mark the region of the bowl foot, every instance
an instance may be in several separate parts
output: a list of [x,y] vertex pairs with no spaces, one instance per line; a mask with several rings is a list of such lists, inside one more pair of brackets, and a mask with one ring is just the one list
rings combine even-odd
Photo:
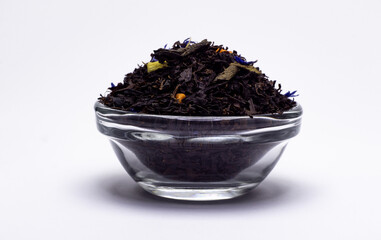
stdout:
[[196,201],[210,201],[231,199],[242,195],[248,192],[252,189],[256,187],[259,183],[251,183],[241,184],[238,186],[207,186],[203,187],[181,186],[169,186],[157,185],[151,182],[144,182],[142,181],[138,183],[143,189],[152,194],[160,197],[179,200]]

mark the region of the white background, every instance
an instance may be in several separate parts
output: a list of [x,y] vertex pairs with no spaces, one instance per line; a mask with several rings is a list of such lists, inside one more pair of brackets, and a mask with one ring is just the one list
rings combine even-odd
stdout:
[[[380,218],[381,211],[380,132],[381,2],[377,0],[317,1],[162,1],[25,1],[0,0],[0,13],[0,239],[243,239],[381,239]],[[282,83],[284,91],[297,89],[300,95],[296,100],[304,107],[302,131],[289,145],[279,163],[263,184],[246,196],[232,201],[210,203],[192,203],[163,200],[153,197],[139,189],[119,164],[106,138],[96,131],[93,104],[112,82],[116,83],[143,61],[149,61],[151,51],[190,36],[197,41],[207,38],[236,50],[249,60],[259,60],[257,64],[270,78]]]

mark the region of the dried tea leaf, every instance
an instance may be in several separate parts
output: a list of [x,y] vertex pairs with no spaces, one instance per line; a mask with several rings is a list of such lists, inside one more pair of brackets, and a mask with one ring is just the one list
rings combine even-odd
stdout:
[[194,45],[189,45],[182,54],[182,56],[186,56],[201,49],[201,48],[210,46],[211,42],[210,42],[205,39],[199,43],[193,44]]
[[254,72],[258,74],[262,74],[262,72],[253,66],[251,65],[245,65],[238,63],[234,62],[236,63],[233,63],[231,64],[240,68],[245,69],[249,71]]
[[215,81],[220,80],[230,80],[235,76],[238,71],[239,70],[237,66],[236,66],[232,63],[231,63],[228,68],[227,68],[215,78]]
[[191,67],[189,68],[188,68],[181,72],[179,79],[180,82],[187,82],[191,80],[192,76],[192,67]]

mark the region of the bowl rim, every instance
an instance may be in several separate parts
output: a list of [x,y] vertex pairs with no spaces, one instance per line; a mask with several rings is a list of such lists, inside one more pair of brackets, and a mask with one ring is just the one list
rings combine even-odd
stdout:
[[267,118],[276,119],[293,119],[302,117],[303,111],[302,106],[296,101],[296,106],[280,114],[280,113],[259,114],[251,116],[245,115],[247,116],[196,116],[174,115],[163,115],[155,114],[137,113],[124,110],[115,109],[107,106],[103,104],[98,101],[96,101],[94,105],[94,109],[97,114],[99,113],[110,116],[120,116],[118,117],[127,116],[131,117],[134,116],[138,117],[157,118],[173,119],[182,120],[191,120],[189,121],[196,120],[194,121],[201,120],[228,120],[253,119]]

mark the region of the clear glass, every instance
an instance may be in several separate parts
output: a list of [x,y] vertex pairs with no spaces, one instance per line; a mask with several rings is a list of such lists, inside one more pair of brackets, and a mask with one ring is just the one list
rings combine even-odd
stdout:
[[299,133],[301,121],[302,109],[299,104],[292,109],[282,114],[269,114],[257,115],[251,118],[246,116],[218,117],[177,116],[142,114],[112,109],[98,102],[95,105],[97,129],[109,138],[112,146],[119,160],[127,172],[143,189],[157,196],[174,199],[202,201],[229,199],[244,194],[258,185],[266,177],[276,164],[290,139]]

